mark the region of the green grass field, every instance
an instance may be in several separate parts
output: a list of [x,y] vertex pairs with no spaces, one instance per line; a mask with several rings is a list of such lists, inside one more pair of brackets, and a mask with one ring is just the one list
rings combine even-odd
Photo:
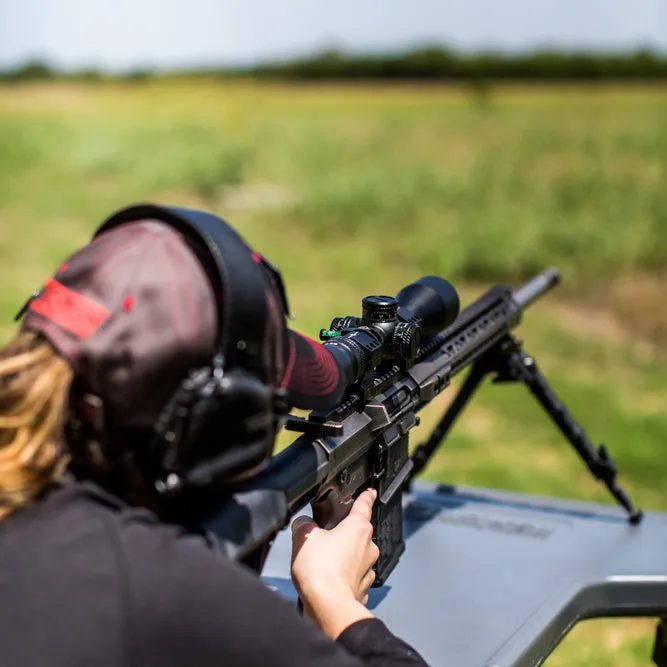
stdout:
[[[504,88],[480,99],[464,89],[411,86],[337,87],[174,81],[136,85],[0,87],[0,249],[4,286],[0,293],[0,337],[5,341],[14,330],[13,313],[68,252],[85,241],[98,223],[115,209],[139,199],[202,206],[227,218],[284,270],[299,328],[312,336],[334,316],[360,313],[360,298],[369,293],[393,293],[421,275],[435,273],[454,281],[466,304],[496,280],[516,285],[548,265],[560,268],[564,285],[528,310],[520,333],[555,387],[596,441],[606,441],[635,497],[646,507],[667,510],[664,481],[667,477],[667,309],[662,288],[667,276],[667,91],[654,88]],[[427,478],[608,502],[521,387],[485,386],[429,470]],[[576,629],[549,661],[550,665],[649,665],[652,621],[589,621]],[[449,392],[422,419],[428,428],[446,402]]]

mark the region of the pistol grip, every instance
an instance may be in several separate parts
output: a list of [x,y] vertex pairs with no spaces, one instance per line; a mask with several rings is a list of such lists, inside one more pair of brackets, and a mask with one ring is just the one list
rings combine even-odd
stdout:
[[333,528],[348,515],[353,504],[355,498],[342,498],[334,491],[330,491],[324,498],[311,504],[313,518],[319,527],[329,530]]

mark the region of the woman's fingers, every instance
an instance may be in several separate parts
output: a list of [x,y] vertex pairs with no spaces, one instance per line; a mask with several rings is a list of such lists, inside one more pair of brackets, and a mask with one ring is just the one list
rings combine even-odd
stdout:
[[372,508],[377,496],[377,491],[374,489],[367,489],[361,493],[354,503],[350,511],[350,516],[358,516],[370,522],[372,515]]
[[376,574],[373,569],[369,569],[369,570],[364,576],[361,582],[361,592],[365,594],[371,586],[375,580]]
[[318,528],[316,523],[309,517],[305,516],[299,516],[292,523],[291,527],[293,542],[293,552],[295,553],[299,550],[306,540],[308,536],[314,529]]

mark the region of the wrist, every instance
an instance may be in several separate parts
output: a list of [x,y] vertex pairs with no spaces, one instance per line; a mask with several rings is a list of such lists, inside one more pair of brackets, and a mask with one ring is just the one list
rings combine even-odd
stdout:
[[350,586],[344,580],[340,580],[331,576],[323,577],[312,577],[304,579],[293,577],[300,597],[318,606],[327,606],[339,603],[344,603],[355,598]]
[[305,614],[314,621],[324,634],[335,640],[351,625],[363,619],[374,618],[372,612],[350,594],[342,595],[331,593],[323,593],[314,597],[302,598]]

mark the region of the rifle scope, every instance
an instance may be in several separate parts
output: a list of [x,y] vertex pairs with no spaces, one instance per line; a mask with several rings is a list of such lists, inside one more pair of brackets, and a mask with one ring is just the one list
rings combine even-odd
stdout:
[[321,329],[320,338],[337,360],[340,368],[344,370],[349,385],[368,380],[374,370],[386,358],[402,359],[407,367],[411,366],[418,354],[422,335],[434,335],[449,326],[458,316],[460,305],[458,294],[450,282],[435,276],[425,276],[401,289],[396,297],[380,295],[366,296],[362,301],[362,317],[348,316],[334,319],[329,330]]

